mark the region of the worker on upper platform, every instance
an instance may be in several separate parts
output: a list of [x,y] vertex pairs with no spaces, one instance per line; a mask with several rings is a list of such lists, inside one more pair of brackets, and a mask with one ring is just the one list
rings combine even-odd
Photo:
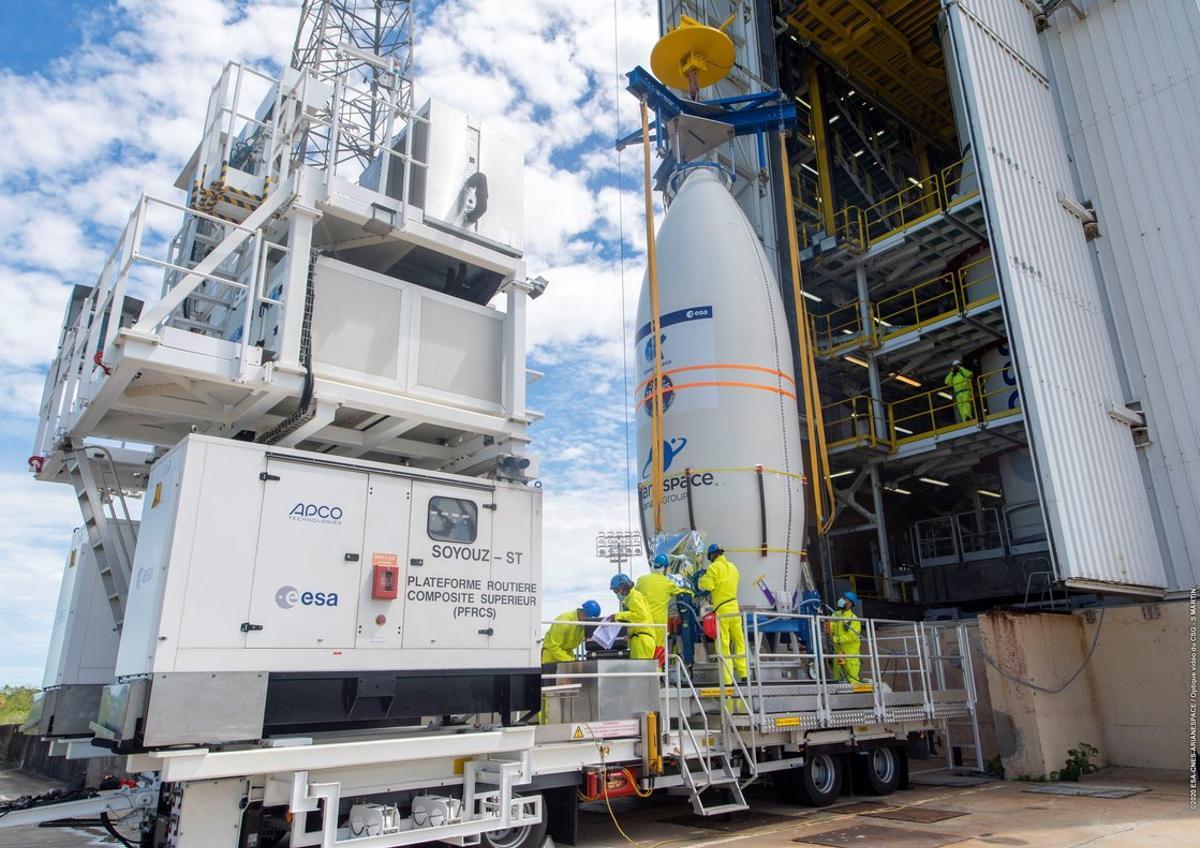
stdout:
[[708,546],[707,555],[710,565],[697,581],[698,588],[711,594],[716,620],[716,639],[718,655],[724,657],[723,673],[725,684],[731,683],[734,672],[740,680],[747,677],[746,649],[737,592],[740,576],[737,567],[725,557],[723,549],[715,543]]
[[578,647],[586,637],[586,629],[577,622],[584,621],[595,621],[600,617],[601,607],[595,600],[587,600],[576,609],[565,612],[556,617],[555,622],[550,628],[542,643],[541,661],[543,664],[573,661]]
[[965,422],[975,418],[974,401],[974,373],[965,367],[960,359],[955,359],[950,370],[944,379],[944,384],[952,389],[954,402],[959,422]]
[[860,683],[861,658],[857,655],[861,654],[861,638],[862,622],[855,614],[854,607],[859,601],[857,594],[852,591],[846,591],[838,601],[838,608],[832,615],[833,620],[827,623],[831,640],[836,658],[833,676],[834,681]]
[[633,580],[626,574],[621,573],[614,576],[610,582],[610,587],[617,596],[623,609],[614,616],[614,620],[636,625],[628,629],[628,642],[631,659],[654,659],[656,642],[652,625],[653,620],[650,605],[645,595],[635,587]]
[[657,648],[665,648],[669,607],[672,598],[684,592],[686,588],[672,580],[666,573],[669,562],[668,555],[659,553],[652,561],[652,571],[638,579],[635,588],[645,596],[650,606],[653,624],[658,625],[654,632]]

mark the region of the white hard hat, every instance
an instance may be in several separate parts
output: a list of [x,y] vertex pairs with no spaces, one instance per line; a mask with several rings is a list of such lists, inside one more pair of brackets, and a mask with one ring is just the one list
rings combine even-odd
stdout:
[[952,365],[957,366],[963,365],[961,360],[957,358],[953,360]]

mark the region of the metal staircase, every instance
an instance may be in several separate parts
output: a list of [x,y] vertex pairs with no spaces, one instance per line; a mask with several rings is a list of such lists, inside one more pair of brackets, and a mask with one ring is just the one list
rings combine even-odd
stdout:
[[[133,555],[136,544],[136,530],[130,515],[115,464],[109,451],[101,446],[71,449],[66,455],[68,472],[76,493],[85,530],[113,616],[115,628],[121,628],[131,580]],[[105,461],[114,481],[111,487],[106,484],[103,467],[98,474],[93,459]],[[117,515],[117,503],[121,506],[122,515]]]
[[[713,700],[697,690],[685,666],[677,655],[672,655],[670,673],[676,709],[671,718],[679,741],[678,765],[683,785],[687,787],[694,812],[702,816],[712,816],[747,810],[749,806],[743,791],[757,776],[753,746],[747,747],[734,723],[733,705],[743,701],[735,687],[721,690],[737,697],[718,696],[718,705],[715,709],[704,702]],[[716,801],[713,794],[721,794],[726,797]],[[748,767],[748,778],[744,773]]]

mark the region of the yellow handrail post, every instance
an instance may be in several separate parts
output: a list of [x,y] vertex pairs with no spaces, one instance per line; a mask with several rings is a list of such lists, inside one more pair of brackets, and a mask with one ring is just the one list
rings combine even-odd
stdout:
[[[824,534],[831,527],[836,513],[836,505],[832,481],[829,476],[829,463],[825,439],[823,415],[816,375],[812,335],[802,285],[789,163],[786,147],[786,134],[782,129],[779,133],[781,172],[783,179],[791,276],[796,318],[797,340],[801,368],[803,372],[800,376],[803,392],[811,474],[813,478],[813,495],[818,534]],[[829,515],[825,516],[825,498],[829,498]],[[819,116],[814,98],[814,120]]]
[[[820,195],[820,210],[827,234],[833,235],[835,231],[834,216],[834,201],[832,181],[832,171],[827,136],[827,126],[818,66],[816,62],[810,59],[807,63],[806,74],[808,84],[814,145],[817,155],[817,166]],[[787,203],[791,204],[789,186]],[[789,204],[789,216],[794,217]],[[788,176],[789,172],[785,167],[784,174]]]
[[661,317],[657,267],[649,127],[649,110],[644,98],[640,104],[643,146],[644,190],[647,248],[647,276],[650,295],[651,329],[655,354],[654,359],[654,380],[652,390],[652,402],[651,455],[652,459],[651,494],[654,530],[656,534],[662,531],[664,459],[663,455],[664,427],[663,379],[661,341]]

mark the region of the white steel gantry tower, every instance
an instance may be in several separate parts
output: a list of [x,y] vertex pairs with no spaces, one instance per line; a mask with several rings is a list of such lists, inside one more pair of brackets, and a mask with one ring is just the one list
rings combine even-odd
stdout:
[[[525,313],[528,297],[540,295],[545,281],[527,280],[522,256],[523,156],[520,146],[490,125],[438,102],[414,105],[412,85],[413,18],[409,2],[306,1],[290,64],[278,75],[230,61],[211,90],[202,136],[175,183],[185,200],[142,195],[94,285],[75,287],[65,315],[57,356],[48,370],[30,467],[38,478],[74,483],[119,626],[133,544],[111,528],[128,525],[121,494],[144,489],[150,463],[191,432],[494,479],[526,480],[537,473],[525,455],[528,425],[539,416],[525,408],[525,383],[539,376],[525,369]],[[183,220],[172,236],[162,223],[179,214]]]

